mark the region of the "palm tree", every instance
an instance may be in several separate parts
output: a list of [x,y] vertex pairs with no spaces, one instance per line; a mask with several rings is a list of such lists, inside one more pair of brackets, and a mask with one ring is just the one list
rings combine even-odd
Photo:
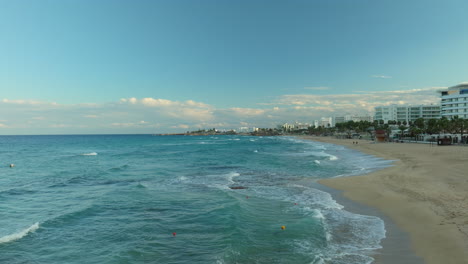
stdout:
[[445,116],[438,120],[439,135],[441,131],[445,133],[449,128],[449,121]]
[[399,128],[401,133],[400,138],[401,140],[403,138],[405,129],[406,129],[406,126],[402,125],[400,125]]
[[450,122],[452,126],[455,133],[459,133],[460,135],[460,140],[462,140],[463,136],[463,134],[465,127],[466,120],[462,119],[464,118],[459,118],[458,116],[454,116]]
[[[463,126],[461,134],[463,138],[463,134],[464,130],[468,127],[468,120],[466,119],[465,119],[462,124]],[[463,142],[464,144],[468,143],[468,137],[467,139],[466,137],[465,142]]]
[[439,132],[438,121],[437,119],[429,119],[427,123],[427,133],[431,134],[435,134]]

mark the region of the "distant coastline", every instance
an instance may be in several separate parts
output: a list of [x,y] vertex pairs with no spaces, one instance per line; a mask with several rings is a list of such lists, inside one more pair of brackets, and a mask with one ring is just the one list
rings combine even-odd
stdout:
[[276,136],[281,135],[281,132],[275,129],[258,129],[254,131],[250,132],[237,132],[233,130],[224,131],[220,131],[214,128],[213,129],[205,130],[188,131],[184,133],[173,133],[155,134],[152,135],[156,136],[204,136],[227,135],[233,135],[254,136]]

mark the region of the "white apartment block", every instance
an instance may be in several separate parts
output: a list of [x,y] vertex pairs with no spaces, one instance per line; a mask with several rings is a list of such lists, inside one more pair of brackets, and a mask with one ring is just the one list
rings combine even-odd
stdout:
[[293,124],[286,123],[282,125],[282,128],[285,130],[295,130],[308,129],[311,125],[307,123],[302,123],[296,122]]
[[441,116],[444,116],[450,119],[456,116],[464,119],[468,119],[468,83],[463,83],[458,85],[447,88],[449,89],[440,90],[441,96]]
[[422,118],[426,120],[433,119],[439,119],[441,116],[441,107],[438,105],[390,105],[388,106],[383,106],[375,107],[375,113],[374,120],[383,120],[385,124],[389,121],[397,121],[409,123],[414,121],[419,118]]
[[335,116],[334,119],[334,124],[343,123],[350,121],[358,122],[363,121],[373,122],[374,118],[373,116],[369,115],[347,115],[343,116]]
[[323,117],[319,120],[315,120],[314,122],[314,126],[317,127],[332,127],[334,126],[333,119],[332,117]]

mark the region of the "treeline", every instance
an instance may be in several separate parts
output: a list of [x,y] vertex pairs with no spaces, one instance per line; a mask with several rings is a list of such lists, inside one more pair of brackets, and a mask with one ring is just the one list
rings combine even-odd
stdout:
[[392,130],[399,129],[402,135],[415,136],[423,134],[460,134],[462,138],[468,127],[468,119],[458,118],[460,117],[456,116],[450,120],[443,116],[441,119],[432,119],[426,120],[422,118],[418,118],[414,122],[398,121],[389,121],[385,124],[383,120],[375,120],[374,122],[364,121],[349,121],[336,124],[335,127],[326,126],[310,127],[307,129],[289,130],[286,132],[293,134],[300,134],[323,135],[339,133],[366,133],[373,134],[375,130],[384,130],[389,135]]
[[226,131],[218,131],[217,129],[213,128],[211,129],[202,129],[194,131],[188,131],[184,134],[187,135],[233,135],[237,134],[236,132],[232,130]]
[[397,126],[400,131],[408,130],[408,132],[411,136],[423,134],[433,135],[434,134],[458,134],[463,135],[468,127],[468,120],[456,116],[451,119],[444,117],[440,119],[432,119],[426,120],[422,118],[418,118],[413,122],[406,123],[406,121],[401,122],[399,121],[390,121],[389,120],[387,124],[383,124],[383,120],[374,121],[374,125],[377,121],[377,127],[382,129],[386,129],[390,126]]

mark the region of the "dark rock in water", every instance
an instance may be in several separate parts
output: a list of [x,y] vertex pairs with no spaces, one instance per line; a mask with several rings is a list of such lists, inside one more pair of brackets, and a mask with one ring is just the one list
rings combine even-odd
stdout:
[[228,188],[232,189],[246,189],[249,187],[239,186],[233,186]]

